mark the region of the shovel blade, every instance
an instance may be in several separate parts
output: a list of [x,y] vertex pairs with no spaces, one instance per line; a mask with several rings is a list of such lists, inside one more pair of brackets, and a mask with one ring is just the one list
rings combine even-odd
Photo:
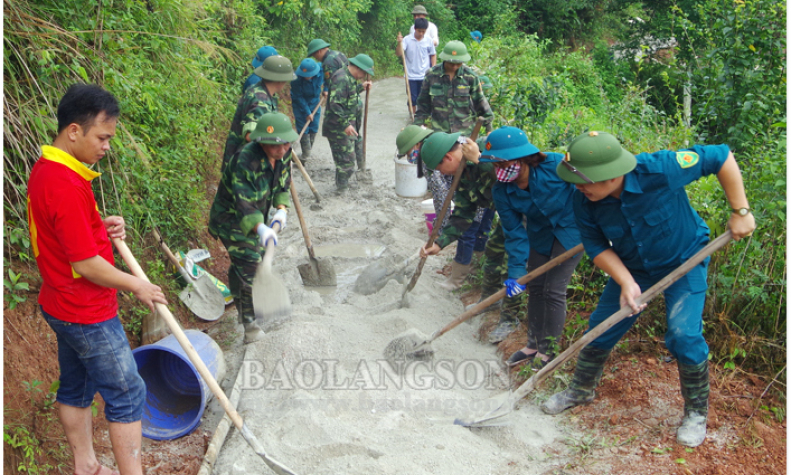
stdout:
[[180,293],[179,297],[182,301],[195,315],[204,320],[209,321],[215,321],[221,317],[225,309],[225,300],[220,290],[214,284],[208,276],[204,274],[193,283],[189,285]]
[[298,270],[305,286],[337,286],[337,278],[335,270],[331,262],[317,258],[315,259],[309,259],[309,262],[298,266]]
[[273,273],[271,267],[267,266],[262,263],[257,269],[252,288],[253,303],[256,320],[260,321],[266,324],[274,322],[291,315],[292,309],[288,290],[280,278]]

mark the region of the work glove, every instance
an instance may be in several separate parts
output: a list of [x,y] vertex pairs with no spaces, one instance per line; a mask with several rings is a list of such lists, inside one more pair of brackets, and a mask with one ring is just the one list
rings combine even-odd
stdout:
[[527,287],[518,283],[516,279],[508,279],[504,282],[506,289],[506,294],[508,298],[514,297],[519,294],[523,292]]
[[263,246],[267,246],[267,244],[271,239],[273,245],[277,246],[277,236],[275,232],[272,228],[267,226],[263,223],[261,223],[256,230],[260,238],[260,241]]
[[286,227],[287,217],[287,213],[285,209],[278,209],[272,217],[270,221],[270,227],[273,227],[275,222],[279,222],[281,231]]

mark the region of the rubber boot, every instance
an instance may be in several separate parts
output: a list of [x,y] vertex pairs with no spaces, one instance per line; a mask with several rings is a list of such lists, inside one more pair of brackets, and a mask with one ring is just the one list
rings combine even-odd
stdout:
[[471,270],[471,264],[465,265],[460,264],[454,260],[451,267],[451,275],[444,281],[438,284],[441,287],[450,291],[456,290],[461,287],[462,284]]
[[604,365],[611,351],[590,346],[586,346],[579,354],[577,365],[571,383],[567,389],[553,395],[540,406],[543,412],[552,415],[558,414],[572,407],[591,402],[595,396],[595,387],[599,384],[602,374]]
[[519,296],[513,297],[505,297],[502,302],[500,313],[500,319],[496,328],[489,333],[488,340],[492,344],[497,344],[503,341],[511,333],[516,330],[519,324],[519,313],[523,299]]
[[691,447],[697,447],[705,440],[708,409],[708,404],[710,389],[708,360],[696,365],[689,365],[677,362],[679,372],[681,391],[684,402],[684,417],[677,433],[677,440],[679,444]]
[[255,320],[255,315],[254,311],[252,293],[243,289],[238,301],[239,317],[240,323],[242,323],[245,331],[243,343],[248,344],[253,342],[262,340],[264,337],[264,333]]
[[[481,295],[477,302],[469,304],[465,306],[465,312],[471,310],[479,304],[488,298],[496,293],[499,289],[499,287],[488,287],[484,286],[481,291]],[[471,318],[466,321],[468,324],[472,324],[475,316],[480,315],[487,312],[497,310],[501,308],[502,300],[493,303],[488,306],[481,309],[476,312]]]
[[301,150],[301,154],[300,158],[303,163],[307,162],[311,155],[312,147],[312,143],[311,138],[309,134],[305,134],[301,137],[300,142]]

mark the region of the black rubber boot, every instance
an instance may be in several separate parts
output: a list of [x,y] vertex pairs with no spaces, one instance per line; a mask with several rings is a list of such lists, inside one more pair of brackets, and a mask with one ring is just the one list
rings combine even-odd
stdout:
[[310,134],[305,134],[300,138],[301,154],[300,158],[304,164],[310,157],[312,149],[312,142]]
[[588,346],[581,350],[572,381],[567,389],[553,395],[540,406],[543,412],[552,415],[558,414],[574,406],[591,402],[595,396],[595,387],[599,384],[603,371],[603,367],[612,350],[604,350],[596,347]]
[[524,298],[520,295],[513,297],[505,297],[502,301],[500,313],[500,319],[496,328],[489,333],[488,338],[489,343],[493,344],[497,344],[503,341],[509,335],[516,330],[520,321],[519,314]]
[[708,404],[710,389],[708,360],[696,365],[688,365],[677,361],[679,372],[681,392],[684,402],[684,416],[682,423],[677,432],[677,440],[679,444],[691,447],[697,447],[705,440],[708,409]]

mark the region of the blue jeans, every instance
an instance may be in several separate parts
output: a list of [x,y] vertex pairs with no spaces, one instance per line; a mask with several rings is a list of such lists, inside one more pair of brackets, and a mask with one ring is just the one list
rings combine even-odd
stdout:
[[[706,259],[663,292],[667,309],[667,322],[668,330],[665,336],[665,342],[669,351],[679,362],[689,365],[699,364],[708,359],[708,346],[703,336],[702,315],[706,294],[706,273],[709,259]],[[610,277],[603,292],[596,309],[590,316],[589,327],[586,333],[620,309],[620,300],[621,286]],[[594,340],[589,344],[602,349],[612,349],[638,318],[639,314],[624,319]],[[643,293],[665,276],[651,277],[643,273],[631,273]]]
[[417,106],[417,100],[421,90],[423,81],[422,79],[420,80],[408,80],[409,86],[409,90],[411,98],[412,106]]
[[485,248],[494,215],[494,210],[486,209],[480,221],[474,221],[458,240],[456,254],[454,260],[458,263],[464,265],[470,264],[474,252],[482,252]]
[[85,408],[91,406],[96,392],[100,393],[105,402],[105,417],[110,422],[130,423],[141,420],[146,396],[146,386],[138,370],[122,325],[117,316],[103,322],[92,324],[77,324],[58,320],[41,309],[46,321],[56,334],[58,345],[58,357],[60,368],[60,383],[56,399],[59,403],[78,408]]

